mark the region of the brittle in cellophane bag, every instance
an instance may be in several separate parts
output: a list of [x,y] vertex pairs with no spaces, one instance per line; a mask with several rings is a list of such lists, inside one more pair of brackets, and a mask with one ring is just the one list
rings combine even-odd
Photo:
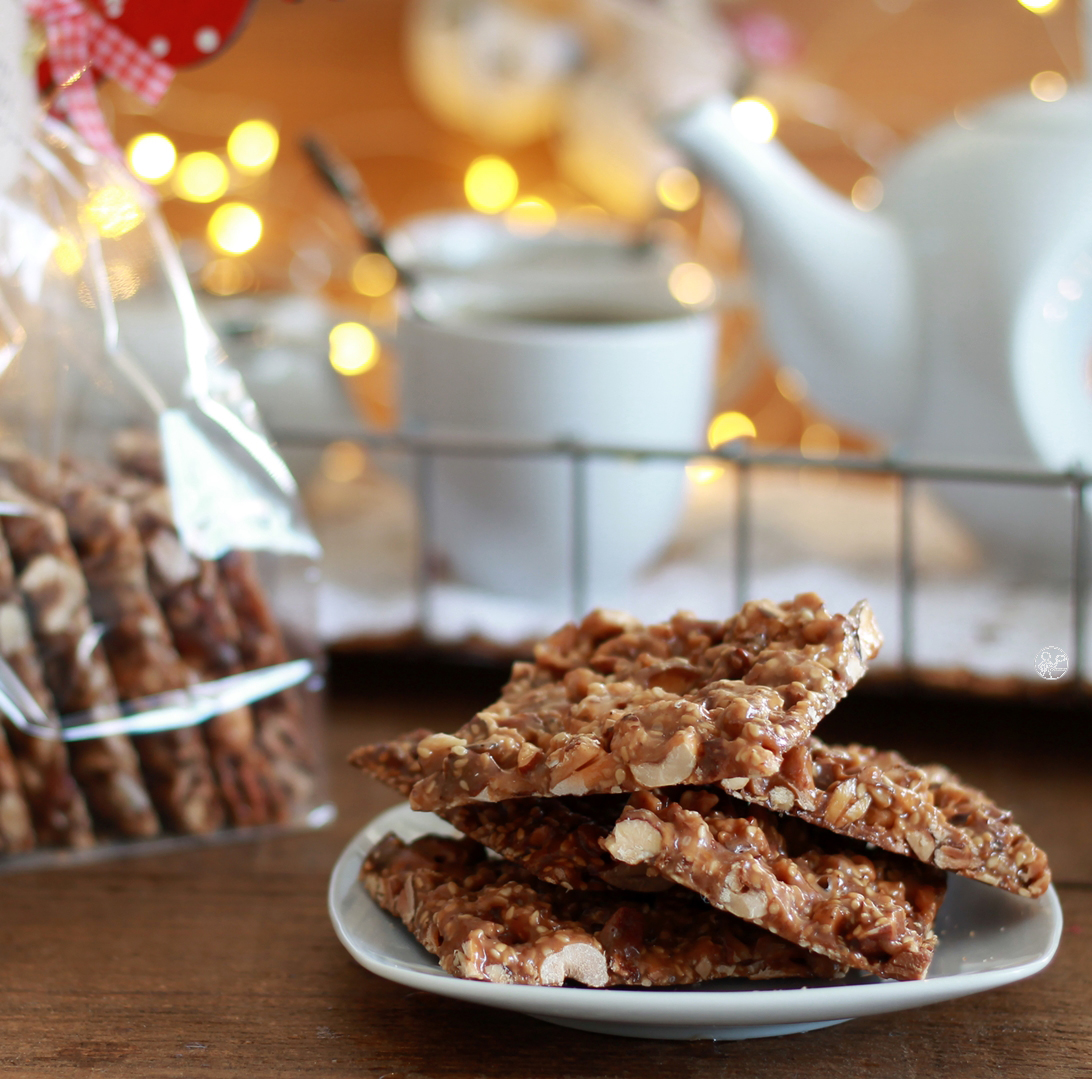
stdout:
[[0,868],[110,853],[123,841],[173,842],[238,835],[255,828],[314,826],[330,818],[320,768],[319,661],[311,623],[319,548],[301,514],[293,478],[266,436],[252,403],[199,309],[154,200],[110,155],[94,152],[64,124],[45,116],[20,144],[24,155],[0,194],[0,691]]

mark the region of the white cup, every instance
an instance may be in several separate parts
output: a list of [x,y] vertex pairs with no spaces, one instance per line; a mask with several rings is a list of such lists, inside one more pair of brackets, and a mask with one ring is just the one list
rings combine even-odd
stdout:
[[[468,289],[465,279],[427,284],[417,292],[429,315],[411,314],[398,326],[403,422],[408,433],[460,440],[550,443],[565,439],[586,445],[698,451],[711,406],[718,323],[714,314],[689,312],[670,297],[663,273],[649,273],[637,281],[630,270],[613,275],[607,266],[590,282],[578,269],[554,281],[550,288],[532,287],[520,273]],[[445,453],[436,457],[430,546],[459,580],[490,591],[538,601],[567,602],[573,570],[573,465],[566,457],[497,457]],[[592,456],[584,466],[585,599],[591,604],[616,602],[630,580],[669,539],[676,524],[685,488],[683,461]]]

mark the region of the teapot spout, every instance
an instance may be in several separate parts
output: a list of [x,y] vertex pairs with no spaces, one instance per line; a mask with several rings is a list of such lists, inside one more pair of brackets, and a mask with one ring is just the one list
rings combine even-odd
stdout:
[[688,154],[698,168],[733,199],[741,214],[748,256],[767,336],[780,359],[800,370],[808,380],[813,399],[839,419],[896,441],[901,437],[909,417],[914,377],[913,279],[908,253],[894,223],[877,213],[863,212],[825,186],[776,142],[760,143],[743,136],[733,121],[730,101],[722,98],[707,102],[667,125],[665,135]]

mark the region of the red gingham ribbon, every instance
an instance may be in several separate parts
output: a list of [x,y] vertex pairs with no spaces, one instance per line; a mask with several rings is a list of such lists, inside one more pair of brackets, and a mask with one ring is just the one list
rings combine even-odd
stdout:
[[61,88],[57,101],[75,128],[94,149],[107,156],[117,157],[119,153],[101,111],[95,90],[91,67],[111,77],[150,104],[158,102],[169,86],[174,74],[173,68],[158,60],[99,14],[76,0],[27,0],[27,13],[45,25],[48,57],[52,79]]

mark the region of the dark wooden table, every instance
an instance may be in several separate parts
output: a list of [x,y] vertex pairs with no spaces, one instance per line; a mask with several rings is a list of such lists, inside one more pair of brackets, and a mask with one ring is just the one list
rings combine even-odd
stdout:
[[1092,706],[984,705],[902,691],[857,691],[823,727],[828,738],[863,737],[949,762],[1009,806],[1050,854],[1067,922],[1061,949],[1052,966],[1036,978],[964,1000],[787,1037],[744,1042],[673,1043],[582,1034],[516,1015],[475,1008],[387,982],[358,967],[336,940],[326,913],[325,892],[331,867],[348,839],[366,820],[396,799],[341,764],[351,746],[418,725],[454,726],[490,699],[502,676],[499,670],[387,658],[337,663],[330,703],[329,749],[339,820],[323,832],[69,869],[0,876],[0,1070],[19,1075],[65,1075],[77,1068],[112,1076],[333,1076],[521,1079],[804,1076],[909,1079],[956,1076],[1089,1077],[1092,1068]]

